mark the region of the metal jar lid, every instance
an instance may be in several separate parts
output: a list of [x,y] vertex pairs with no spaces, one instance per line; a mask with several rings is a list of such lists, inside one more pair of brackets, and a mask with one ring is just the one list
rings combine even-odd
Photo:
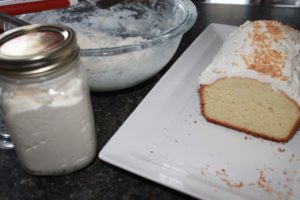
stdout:
[[30,78],[44,76],[58,71],[67,66],[78,56],[79,48],[76,41],[76,37],[74,31],[69,27],[58,25],[30,25],[14,29],[5,33],[0,36],[0,74],[11,77],[20,78]]

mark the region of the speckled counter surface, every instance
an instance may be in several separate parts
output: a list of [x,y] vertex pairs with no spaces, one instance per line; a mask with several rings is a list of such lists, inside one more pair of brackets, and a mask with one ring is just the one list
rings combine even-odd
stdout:
[[[96,158],[91,165],[84,169],[69,175],[56,177],[36,177],[28,174],[20,166],[13,150],[0,150],[0,199],[20,199],[24,200],[39,199],[49,200],[72,199],[80,200],[99,199],[136,199],[140,200],[145,199],[175,200],[192,198],[176,191],[165,187],[142,178],[106,163]],[[300,8],[294,8],[267,7],[251,6],[209,5],[194,1],[198,9],[198,19],[195,25],[189,32],[185,34],[178,50],[174,57],[166,67],[161,72],[151,79],[135,87],[121,91],[108,93],[91,93],[96,123],[96,127],[98,138],[98,153],[112,136],[141,101],[167,70],[201,32],[211,23],[221,23],[225,24],[238,25],[242,23],[246,20],[263,19],[275,19],[281,21],[294,27],[300,30]]]

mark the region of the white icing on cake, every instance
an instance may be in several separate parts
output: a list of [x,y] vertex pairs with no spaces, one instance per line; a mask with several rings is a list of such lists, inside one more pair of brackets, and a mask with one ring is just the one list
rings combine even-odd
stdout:
[[212,62],[199,77],[200,84],[210,84],[221,78],[228,77],[244,77],[256,79],[262,82],[270,84],[275,91],[284,91],[290,98],[294,100],[300,105],[300,32],[278,22],[274,21],[259,20],[254,22],[247,21],[235,31],[231,33],[224,43],[222,48],[215,57]]

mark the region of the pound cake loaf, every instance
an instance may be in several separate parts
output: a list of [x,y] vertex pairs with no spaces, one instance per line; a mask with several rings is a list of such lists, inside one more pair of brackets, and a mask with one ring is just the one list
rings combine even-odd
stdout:
[[300,121],[300,32],[288,26],[276,21],[259,20],[254,22],[247,21],[236,30],[227,38],[222,47],[211,63],[201,74],[199,78],[200,86],[199,93],[201,104],[201,112],[207,121],[211,122],[256,136],[278,142],[286,142],[291,139],[299,127]]

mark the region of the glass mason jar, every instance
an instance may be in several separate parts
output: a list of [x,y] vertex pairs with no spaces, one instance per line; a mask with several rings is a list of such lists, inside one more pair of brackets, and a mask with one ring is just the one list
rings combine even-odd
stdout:
[[57,175],[69,173],[87,166],[94,158],[96,154],[96,138],[94,122],[88,86],[85,79],[84,72],[81,68],[79,57],[79,50],[74,31],[68,27],[55,25],[29,25],[9,31],[0,36],[0,111],[9,130],[19,161],[27,172],[37,175]]

